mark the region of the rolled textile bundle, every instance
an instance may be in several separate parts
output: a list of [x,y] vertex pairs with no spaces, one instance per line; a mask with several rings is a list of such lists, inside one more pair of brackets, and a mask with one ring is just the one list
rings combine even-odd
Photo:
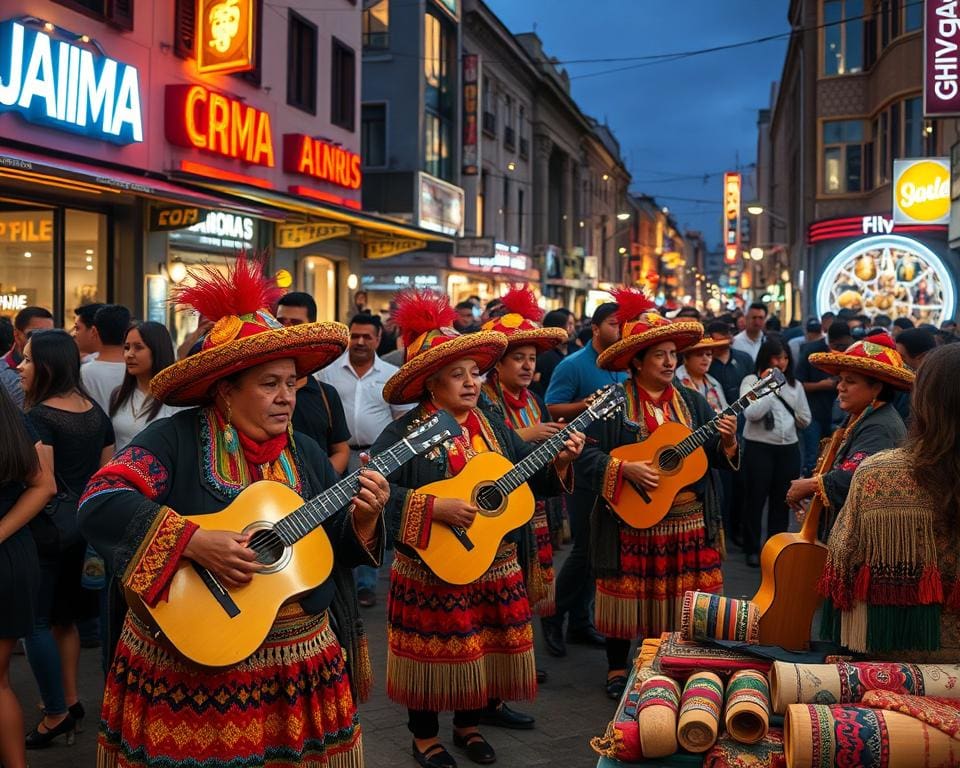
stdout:
[[685,685],[681,699],[679,719],[677,730],[677,739],[682,747],[688,751],[697,753],[707,751],[717,740],[724,690],[723,684],[720,678],[712,672],[700,671],[690,676]]
[[590,745],[599,755],[625,762],[636,762],[642,759],[637,720],[637,712],[643,680],[639,675],[639,670],[635,670],[628,680],[628,684],[613,717],[602,736],[591,738]]
[[683,640],[690,641],[709,639],[731,640],[754,644],[759,643],[759,611],[752,601],[729,598],[714,594],[702,592],[688,591],[684,594],[681,617],[681,636]]
[[772,666],[770,673],[771,702],[774,713],[783,714],[789,704],[838,704],[859,702],[868,690],[881,690],[921,696],[940,696],[960,699],[960,664],[944,665],[921,665],[881,662],[841,662],[834,664],[794,664],[776,661]]
[[726,689],[726,706],[724,718],[726,730],[733,739],[745,744],[754,744],[765,737],[769,729],[769,716],[770,710],[768,681],[763,674],[752,670],[737,671],[730,679]]
[[644,681],[640,690],[637,717],[640,747],[644,758],[656,758],[671,755],[677,751],[677,717],[680,701],[680,690],[678,685],[673,679],[663,676],[653,676]]
[[786,768],[786,761],[783,749],[783,733],[781,729],[771,728],[766,736],[755,744],[745,745],[732,739],[728,734],[720,737],[715,744],[704,756],[703,768]]
[[792,704],[787,707],[784,728],[784,751],[790,768],[813,768],[836,765],[870,768],[914,768],[918,766],[957,766],[960,762],[960,742],[943,731],[909,714],[854,705],[830,705]]

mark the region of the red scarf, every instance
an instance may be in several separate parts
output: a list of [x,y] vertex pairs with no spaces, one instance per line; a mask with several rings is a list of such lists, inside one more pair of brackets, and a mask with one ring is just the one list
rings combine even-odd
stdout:
[[527,408],[529,398],[529,394],[526,387],[521,389],[519,397],[514,397],[501,383],[500,390],[505,404],[511,409],[515,411],[521,411]]
[[663,412],[664,421],[671,421],[676,419],[677,415],[674,411],[674,403],[675,391],[672,385],[668,385],[659,398],[655,398],[639,385],[635,383],[635,387],[638,397],[638,402],[648,430],[648,434],[652,434],[660,425],[653,409],[658,409]]
[[236,430],[244,456],[248,463],[256,465],[271,464],[276,461],[288,444],[288,435],[286,431],[280,435],[261,442],[251,439],[240,430]]

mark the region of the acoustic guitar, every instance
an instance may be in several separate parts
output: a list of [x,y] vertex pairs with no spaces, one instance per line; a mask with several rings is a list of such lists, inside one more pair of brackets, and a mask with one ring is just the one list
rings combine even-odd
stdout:
[[[264,566],[245,586],[234,589],[226,587],[207,569],[184,557],[170,582],[168,599],[150,607],[131,591],[126,591],[128,605],[149,624],[155,626],[182,655],[201,666],[216,667],[232,665],[248,657],[264,642],[282,604],[322,584],[330,574],[334,560],[333,548],[321,524],[348,505],[359,489],[359,469],[307,502],[293,490],[277,481],[259,481],[248,486],[226,508],[217,513],[185,516],[204,530],[225,530],[253,534],[248,546],[257,553],[256,561]],[[440,410],[398,442],[372,459],[367,467],[387,476],[412,458],[459,433],[462,428],[448,412]]]
[[778,391],[786,381],[780,369],[773,369],[759,381],[745,395],[718,413],[716,417],[694,431],[679,423],[667,422],[661,425],[645,440],[613,449],[609,455],[625,462],[648,461],[659,471],[659,486],[652,490],[628,481],[623,483],[617,503],[609,503],[616,514],[627,524],[638,529],[648,528],[660,522],[670,510],[678,493],[704,476],[708,468],[708,459],[702,445],[718,433],[717,426],[722,417],[741,413],[751,402]]
[[439,578],[450,584],[464,585],[476,581],[491,566],[504,536],[529,522],[535,510],[535,499],[525,481],[554,459],[563,449],[563,445],[572,431],[582,431],[594,421],[612,413],[623,404],[625,397],[622,385],[612,384],[602,390],[587,409],[565,427],[539,445],[515,466],[505,457],[492,451],[475,454],[455,477],[424,485],[418,492],[442,498],[458,498],[467,501],[480,509],[469,529],[434,521],[431,529],[428,546],[416,552],[426,566]]
[[[828,553],[827,547],[817,539],[819,525],[823,504],[817,494],[809,504],[800,533],[781,532],[768,539],[761,552],[761,584],[752,600],[760,611],[759,628],[759,642],[764,645],[775,645],[791,651],[800,651],[809,649],[812,621],[821,600],[817,590],[817,584],[825,566]],[[816,466],[815,475],[829,470],[833,464],[843,438],[843,430],[837,430]]]

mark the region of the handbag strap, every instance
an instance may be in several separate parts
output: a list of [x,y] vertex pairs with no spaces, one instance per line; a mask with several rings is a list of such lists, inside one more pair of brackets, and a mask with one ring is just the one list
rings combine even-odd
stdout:
[[788,411],[793,419],[796,420],[797,416],[794,410],[781,396],[778,391],[773,394],[783,405]]

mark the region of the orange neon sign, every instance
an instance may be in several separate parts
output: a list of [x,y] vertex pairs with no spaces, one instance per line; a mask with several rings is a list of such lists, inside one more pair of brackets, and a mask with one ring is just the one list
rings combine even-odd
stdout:
[[165,132],[167,140],[176,145],[196,149],[253,164],[274,167],[274,152],[269,114],[200,85],[168,85],[166,89],[165,118]]
[[362,182],[361,159],[359,155],[323,140],[300,134],[284,134],[283,168],[286,173],[302,175],[328,182],[349,189],[360,189]]
[[231,73],[251,70],[254,66],[254,0],[197,0],[196,60],[198,73]]

